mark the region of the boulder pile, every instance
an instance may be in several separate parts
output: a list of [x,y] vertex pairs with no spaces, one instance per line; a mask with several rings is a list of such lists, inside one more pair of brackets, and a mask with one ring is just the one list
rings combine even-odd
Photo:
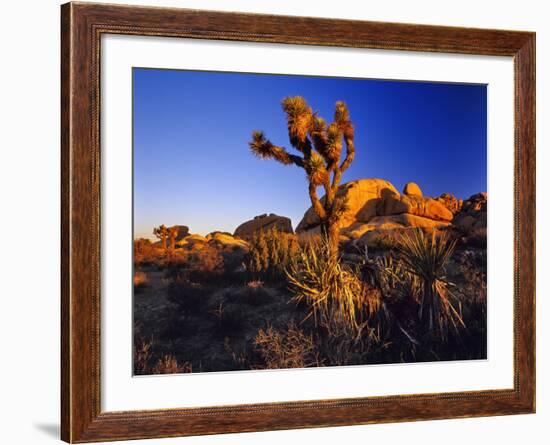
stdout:
[[453,224],[458,227],[465,230],[474,229],[481,229],[487,227],[487,193],[483,192],[471,196],[471,197],[464,201],[459,212],[456,215],[453,220]]
[[[346,201],[346,209],[340,221],[340,232],[343,240],[358,240],[366,235],[371,236],[382,231],[415,227],[428,228],[441,228],[449,225],[453,219],[453,213],[440,201],[424,196],[419,186],[412,182],[406,184],[401,195],[389,181],[374,178],[354,181],[341,185],[336,195]],[[312,207],[306,211],[303,218],[297,227],[296,232],[301,236],[306,237],[320,231],[320,221]]]

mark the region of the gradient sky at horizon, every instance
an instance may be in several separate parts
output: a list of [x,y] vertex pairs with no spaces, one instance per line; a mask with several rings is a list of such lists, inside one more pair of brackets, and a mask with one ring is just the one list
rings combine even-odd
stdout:
[[487,188],[487,92],[486,85],[254,74],[207,72],[133,68],[134,193],[134,236],[152,238],[152,228],[161,224],[189,226],[192,233],[206,234],[215,230],[232,232],[241,223],[263,213],[274,213],[290,217],[295,228],[310,204],[305,173],[295,166],[284,166],[272,160],[261,160],[251,154],[248,144],[252,130],[264,130],[268,138],[291,151],[281,101],[285,96],[302,95],[311,107],[327,120],[332,120],[335,102],[342,99],[347,103],[355,129],[356,158],[343,176],[342,183],[357,179],[375,177],[390,180],[399,191],[409,181],[417,182],[426,196],[437,196],[446,191],[464,199]]

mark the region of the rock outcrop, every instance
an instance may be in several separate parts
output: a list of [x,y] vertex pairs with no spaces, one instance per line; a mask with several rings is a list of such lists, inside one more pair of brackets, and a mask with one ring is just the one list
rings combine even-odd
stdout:
[[455,215],[462,209],[463,200],[457,198],[451,194],[447,193],[443,193],[438,197],[434,199],[442,204]]
[[463,202],[460,212],[457,213],[453,220],[453,224],[460,228],[467,230],[472,229],[487,228],[487,192],[482,192],[472,196]]
[[[391,197],[400,197],[399,193],[389,181],[374,178],[372,179],[365,179],[349,182],[340,186],[336,197],[346,196],[347,209],[342,216],[340,223],[340,227],[347,227],[356,222],[367,222],[374,217],[378,215],[377,209],[384,200]],[[303,218],[296,228],[296,233],[307,231],[316,227],[320,224],[320,220],[311,206],[306,212]],[[324,203],[324,197],[320,200]]]
[[184,238],[176,242],[176,247],[191,249],[195,248],[199,245],[206,244],[208,240],[204,236],[197,234],[189,234]]
[[255,217],[251,220],[245,222],[238,226],[234,233],[234,236],[246,239],[252,236],[256,233],[263,230],[263,231],[275,228],[281,232],[294,233],[292,227],[291,220],[286,217],[273,214],[264,214]]
[[408,182],[405,186],[403,190],[403,194],[410,196],[423,197],[423,196],[422,192],[420,188],[417,184],[413,182]]
[[212,245],[221,249],[227,249],[231,250],[238,249],[248,250],[248,243],[242,239],[235,237],[228,233],[224,232],[212,232],[206,236],[206,239],[210,245]]
[[[344,184],[338,189],[338,195],[346,200],[348,206],[340,221],[340,232],[343,239],[357,240],[369,232],[417,227],[426,228],[439,228],[449,225],[453,217],[453,213],[439,201],[422,195],[420,187],[414,183],[408,183],[404,189],[404,194],[400,194],[390,182],[380,179],[363,179]],[[311,207],[306,212],[296,231],[302,238],[319,232],[319,219]]]
[[437,221],[450,222],[453,218],[452,212],[439,202],[431,198],[426,198],[414,195],[402,195],[398,197],[389,197],[385,199],[379,209],[379,216],[409,214]]
[[180,241],[189,235],[189,227],[184,225],[176,225],[175,227],[179,230],[175,239],[177,245],[178,240],[179,241]]

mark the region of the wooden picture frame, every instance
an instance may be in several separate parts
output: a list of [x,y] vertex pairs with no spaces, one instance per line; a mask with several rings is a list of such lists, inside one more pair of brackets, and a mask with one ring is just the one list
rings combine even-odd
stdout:
[[[61,437],[69,443],[315,427],[528,413],[535,412],[535,34],[528,32],[476,29],[295,17],[69,2],[61,7],[61,137],[62,157],[61,200],[62,204],[61,345]],[[100,38],[104,33],[201,39],[236,40],[240,41],[507,56],[513,56],[515,75],[515,210],[514,247],[514,389],[257,404],[218,407],[119,412],[102,412],[100,401],[100,198]]]

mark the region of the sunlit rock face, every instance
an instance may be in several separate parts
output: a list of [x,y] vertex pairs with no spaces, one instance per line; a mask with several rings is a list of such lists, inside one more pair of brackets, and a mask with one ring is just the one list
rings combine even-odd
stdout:
[[[338,191],[338,196],[346,200],[347,208],[339,222],[341,234],[344,239],[359,239],[369,232],[413,227],[430,228],[441,228],[449,225],[453,218],[453,212],[440,201],[429,197],[424,197],[419,186],[414,182],[407,183],[402,194],[388,181],[381,179],[374,178],[353,181],[342,185]],[[310,206],[295,231],[303,237],[309,234],[319,233],[320,220]]]
[[463,204],[463,200],[458,198],[453,195],[449,193],[443,193],[438,197],[434,199],[442,204],[455,215],[462,209]]
[[420,188],[417,183],[411,182],[410,182],[405,185],[403,192],[403,194],[410,196],[414,196],[421,197],[423,196],[422,192]]
[[245,222],[238,226],[234,233],[234,236],[246,239],[261,231],[265,231],[274,228],[281,232],[290,233],[294,233],[292,227],[291,220],[286,217],[273,214],[264,214],[255,217],[251,220]]
[[[398,198],[400,195],[396,188],[388,181],[381,179],[372,178],[370,179],[363,179],[349,182],[340,186],[337,193],[337,197],[344,197],[346,200],[347,209],[343,214],[340,220],[340,228],[347,227],[357,222],[367,222],[374,217],[378,215],[378,208],[385,198],[394,197]],[[321,224],[319,218],[311,206],[306,212],[303,218],[296,228],[297,233],[310,230]],[[325,198],[320,199],[324,203]]]
[[487,227],[487,192],[480,192],[472,196],[463,202],[460,212],[457,213],[453,220],[453,224],[463,229],[481,229]]

